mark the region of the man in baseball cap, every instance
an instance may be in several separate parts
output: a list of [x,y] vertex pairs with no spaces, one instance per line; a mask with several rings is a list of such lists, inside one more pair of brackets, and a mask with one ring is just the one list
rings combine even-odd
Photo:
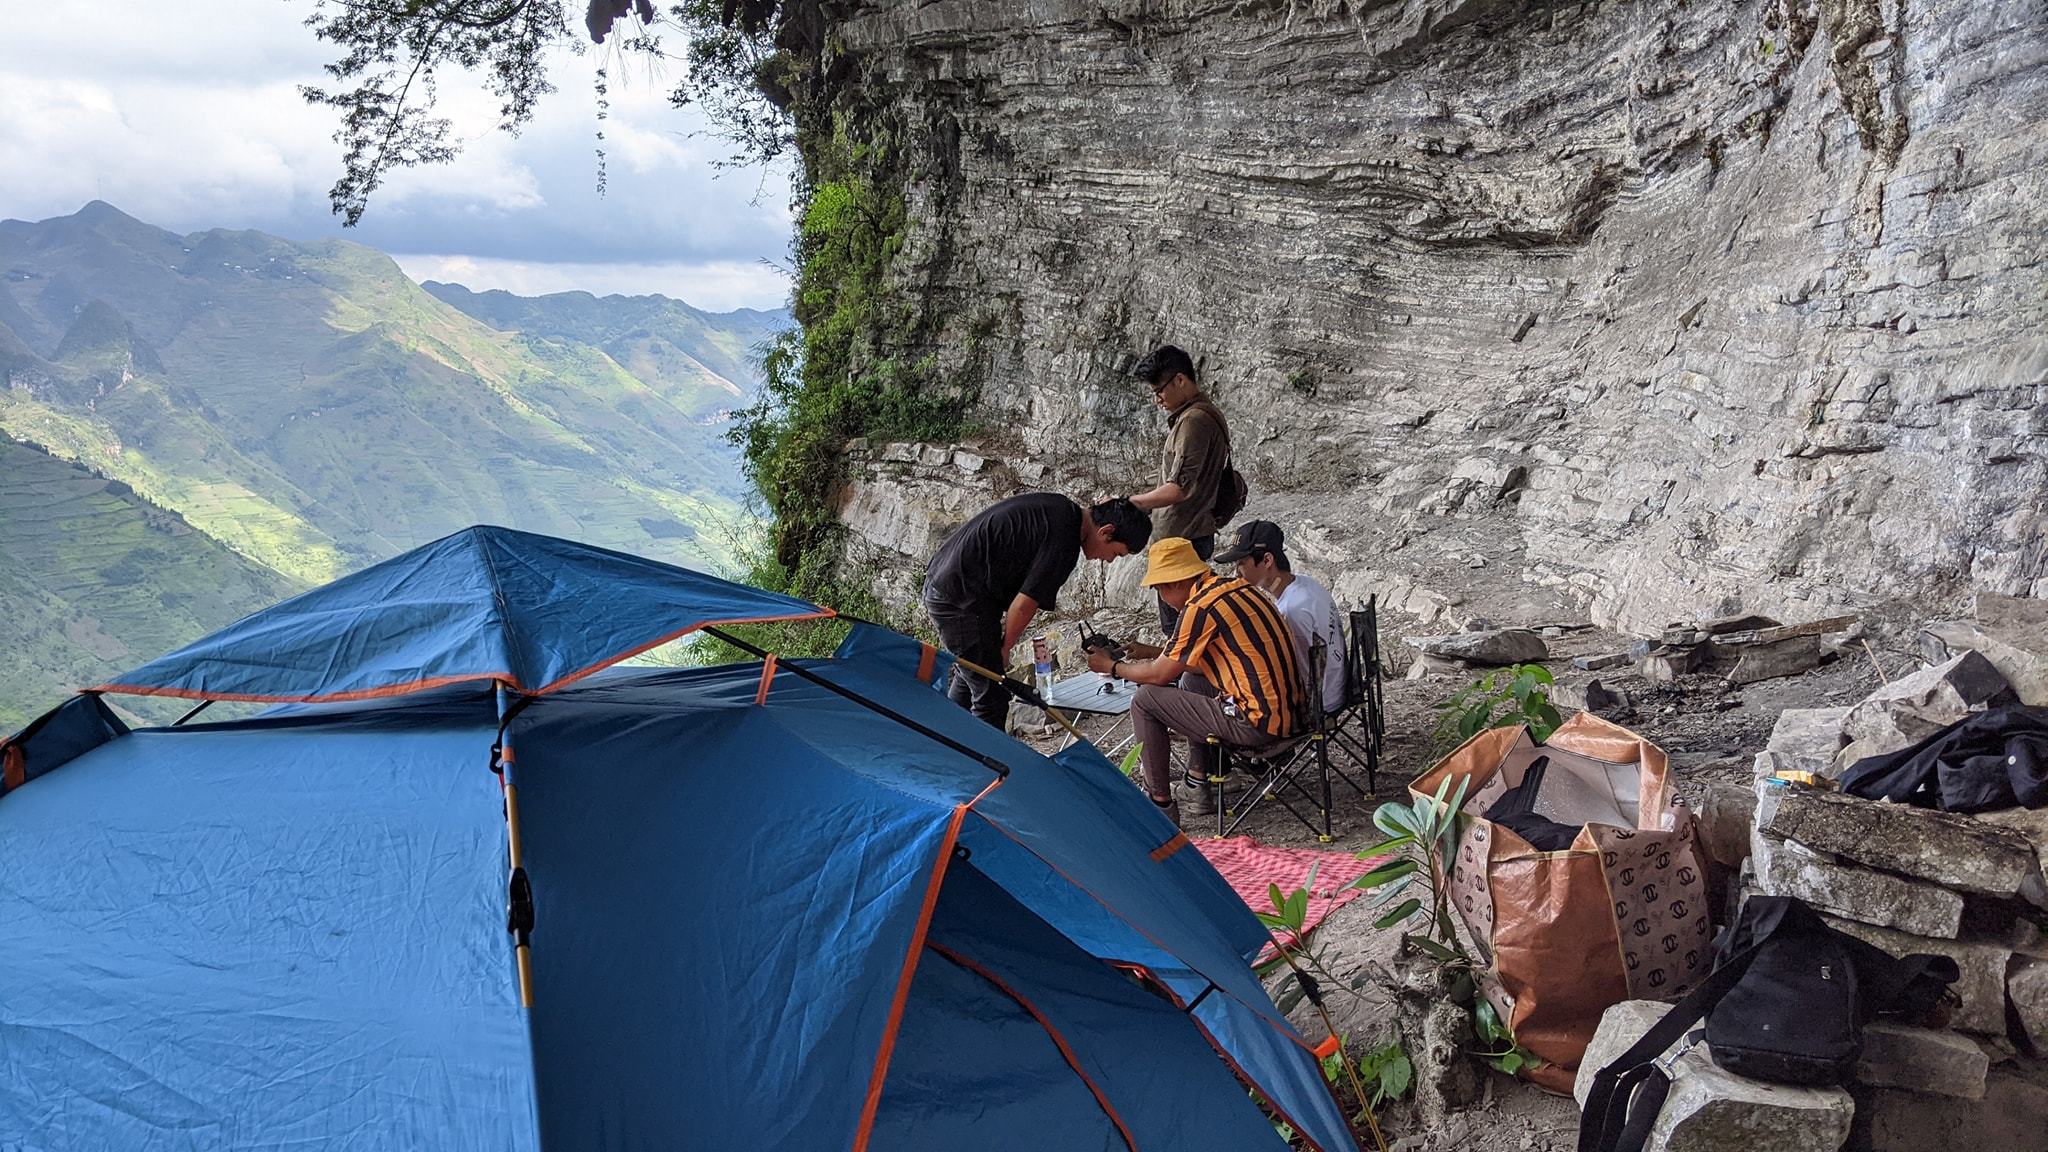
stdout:
[[1321,637],[1326,647],[1322,676],[1322,708],[1331,712],[1343,706],[1345,690],[1345,645],[1343,631],[1330,592],[1314,579],[1294,572],[1284,549],[1285,535],[1277,524],[1267,521],[1252,521],[1240,526],[1232,543],[1214,557],[1217,563],[1233,563],[1240,578],[1272,596],[1293,634],[1302,682],[1306,686],[1310,680],[1309,653],[1315,639]]

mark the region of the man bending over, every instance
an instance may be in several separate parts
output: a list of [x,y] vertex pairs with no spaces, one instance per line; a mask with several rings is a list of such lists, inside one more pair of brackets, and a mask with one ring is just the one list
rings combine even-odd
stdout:
[[[1055,609],[1057,593],[1082,557],[1104,561],[1143,550],[1152,534],[1150,516],[1126,499],[1109,500],[1086,509],[1061,494],[1040,493],[1014,496],[983,510],[949,537],[929,564],[921,599],[947,651],[999,674],[1008,668],[1009,655],[1037,613]],[[949,686],[949,697],[998,729],[1006,728],[1009,690],[956,665]]]
[[[1227,745],[1255,752],[1278,743],[1296,732],[1303,710],[1294,641],[1272,600],[1243,580],[1215,575],[1185,538],[1167,538],[1152,547],[1144,582],[1181,615],[1179,625],[1165,651],[1153,659],[1119,661],[1106,652],[1091,649],[1088,665],[1094,670],[1139,683],[1131,711],[1146,788],[1156,806],[1178,817],[1171,784],[1170,734],[1189,740],[1191,773],[1202,780],[1215,773],[1217,750],[1204,742],[1212,735]],[[1198,781],[1194,800],[1203,796]]]

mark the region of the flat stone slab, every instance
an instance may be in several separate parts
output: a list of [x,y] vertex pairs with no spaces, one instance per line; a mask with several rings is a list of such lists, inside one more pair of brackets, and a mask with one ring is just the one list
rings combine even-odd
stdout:
[[2040,1075],[2004,1066],[1991,1070],[1981,1099],[1972,1100],[1894,1088],[1857,1088],[1856,1146],[1875,1152],[2048,1152],[2048,1084],[2042,1084]]
[[1984,822],[2018,831],[2034,845],[2037,859],[2037,866],[2034,874],[2022,882],[2019,895],[2037,907],[2048,909],[2048,809],[2029,810],[2021,807],[1993,812],[1976,814],[1976,818]]
[[1865,1025],[1862,1050],[1854,1076],[1859,1083],[1875,1087],[1894,1087],[1970,1100],[1982,1099],[1991,1062],[1988,1053],[1977,1041],[1951,1031],[1912,1027],[1878,1019]]
[[1967,650],[1943,664],[1921,670],[1882,686],[1853,708],[1844,719],[1843,732],[1848,745],[1837,757],[1837,773],[1860,758],[1905,748],[1966,716],[1972,709],[2010,698],[2012,689],[2003,675],[1982,654]]
[[[1703,1042],[1684,1049],[1672,1062],[1670,1092],[1645,1145],[1646,1152],[1825,1152],[1842,1147],[1849,1134],[1855,1107],[1848,1091],[1767,1084],[1733,1075],[1713,1063]],[[1668,1005],[1651,1001],[1626,1001],[1606,1011],[1580,1065],[1574,1091],[1582,1108],[1594,1075],[1636,1041],[1670,1009]]]
[[[2029,1039],[2038,1051],[2048,1052],[2048,959],[2026,957],[2017,959],[2010,967],[2007,979],[2007,992]],[[2044,1125],[2048,1125],[2048,1117],[2044,1117]]]
[[1758,833],[1752,838],[1751,853],[1757,886],[1768,895],[1796,897],[1822,910],[1867,923],[1930,937],[1956,938],[1961,926],[1965,900],[1960,894],[1942,887],[1851,864],[1797,843]]
[[1758,829],[1773,837],[1800,842],[1809,848],[1961,891],[1996,896],[2016,896],[2025,880],[2039,869],[2031,842],[2021,832],[1966,816],[1799,787],[1766,786],[1759,794]]
[[1791,762],[1786,767],[1823,774],[1829,770],[1836,754],[1843,745],[1842,724],[1851,708],[1845,706],[1833,708],[1788,709],[1781,711],[1766,745],[1766,751],[1777,753]]
[[2006,1030],[2005,1005],[2007,968],[2013,950],[2006,944],[1975,940],[1949,940],[1909,934],[1823,913],[1826,923],[1897,957],[1921,952],[1948,956],[1955,960],[1961,973],[1954,987],[1962,1002],[1949,1024],[1958,1030],[1992,1036],[2003,1035]]
[[1548,647],[1538,633],[1528,629],[1511,628],[1463,632],[1449,635],[1404,638],[1406,643],[1428,655],[1482,665],[1499,666],[1545,660],[1548,656]]
[[1822,647],[1818,636],[1806,635],[1732,649],[1739,654],[1733,667],[1725,676],[1728,683],[1740,685],[1805,673],[1819,666],[1822,659]]
[[1757,800],[1754,789],[1733,782],[1715,781],[1708,784],[1699,810],[1697,826],[1701,842],[1710,858],[1716,863],[1731,870],[1736,869],[1749,857]]
[[1927,624],[1918,636],[1923,656],[1941,663],[1965,651],[1979,652],[2009,681],[2022,703],[2038,706],[2048,704],[2048,625],[2002,625],[1975,621],[1944,621]]

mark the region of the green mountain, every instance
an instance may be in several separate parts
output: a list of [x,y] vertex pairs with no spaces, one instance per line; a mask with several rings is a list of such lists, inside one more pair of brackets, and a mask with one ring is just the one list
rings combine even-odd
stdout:
[[[120,482],[107,480],[34,448],[0,436],[0,733],[7,733],[71,691],[172,649],[226,622],[301,590],[294,582],[223,547],[170,512],[143,501]],[[137,709],[155,717],[176,705],[151,708],[145,701]]]
[[[95,201],[75,215],[37,222],[0,221],[0,433],[41,447],[99,482],[115,481],[154,508],[295,586],[320,582],[473,523],[489,522],[560,535],[702,568],[722,565],[744,493],[735,456],[722,437],[723,412],[747,400],[756,384],[747,353],[785,321],[779,312],[706,313],[661,297],[599,298],[573,293],[533,300],[439,284],[427,292],[379,251],[341,240],[298,243],[257,232],[217,230],[178,236]],[[183,640],[240,615],[223,602],[162,623]],[[95,612],[93,569],[68,569],[67,603]],[[167,646],[118,616],[120,645],[150,655]],[[0,587],[0,614],[37,611],[31,594]],[[40,669],[70,667],[48,640],[27,659]],[[8,681],[0,679],[0,719],[8,715]]]

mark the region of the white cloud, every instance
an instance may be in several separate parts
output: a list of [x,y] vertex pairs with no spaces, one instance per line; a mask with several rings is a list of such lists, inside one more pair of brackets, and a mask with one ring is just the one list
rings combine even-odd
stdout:
[[433,280],[460,284],[477,291],[497,289],[528,296],[583,290],[598,295],[666,295],[710,312],[740,308],[773,309],[787,305],[790,281],[782,269],[760,263],[730,262],[647,264],[533,263],[456,255],[396,254],[394,258],[408,275],[418,281]]
[[[105,0],[88,10],[52,4],[14,6],[0,47],[0,217],[42,218],[70,213],[97,197],[151,223],[182,232],[218,227],[263,229],[298,239],[342,235],[389,250],[464,255],[545,283],[609,291],[619,284],[667,284],[659,290],[709,307],[714,296],[775,304],[783,293],[757,261],[785,257],[790,229],[787,171],[717,171],[724,145],[702,136],[703,121],[666,103],[675,78],[638,61],[628,68],[607,49],[559,54],[550,66],[557,89],[518,138],[496,131],[496,101],[467,76],[443,76],[442,111],[454,118],[465,151],[452,165],[394,171],[374,198],[362,228],[346,234],[328,211],[327,190],[340,171],[334,112],[304,104],[296,85],[326,82],[319,65],[336,55],[300,23],[312,7],[304,0],[211,0],[196,6],[145,0]],[[609,116],[598,122],[595,70],[607,70]],[[603,276],[606,284],[570,285],[563,279],[575,275]],[[599,147],[605,149],[605,195],[598,195]],[[706,277],[702,285],[674,279],[687,273]]]

